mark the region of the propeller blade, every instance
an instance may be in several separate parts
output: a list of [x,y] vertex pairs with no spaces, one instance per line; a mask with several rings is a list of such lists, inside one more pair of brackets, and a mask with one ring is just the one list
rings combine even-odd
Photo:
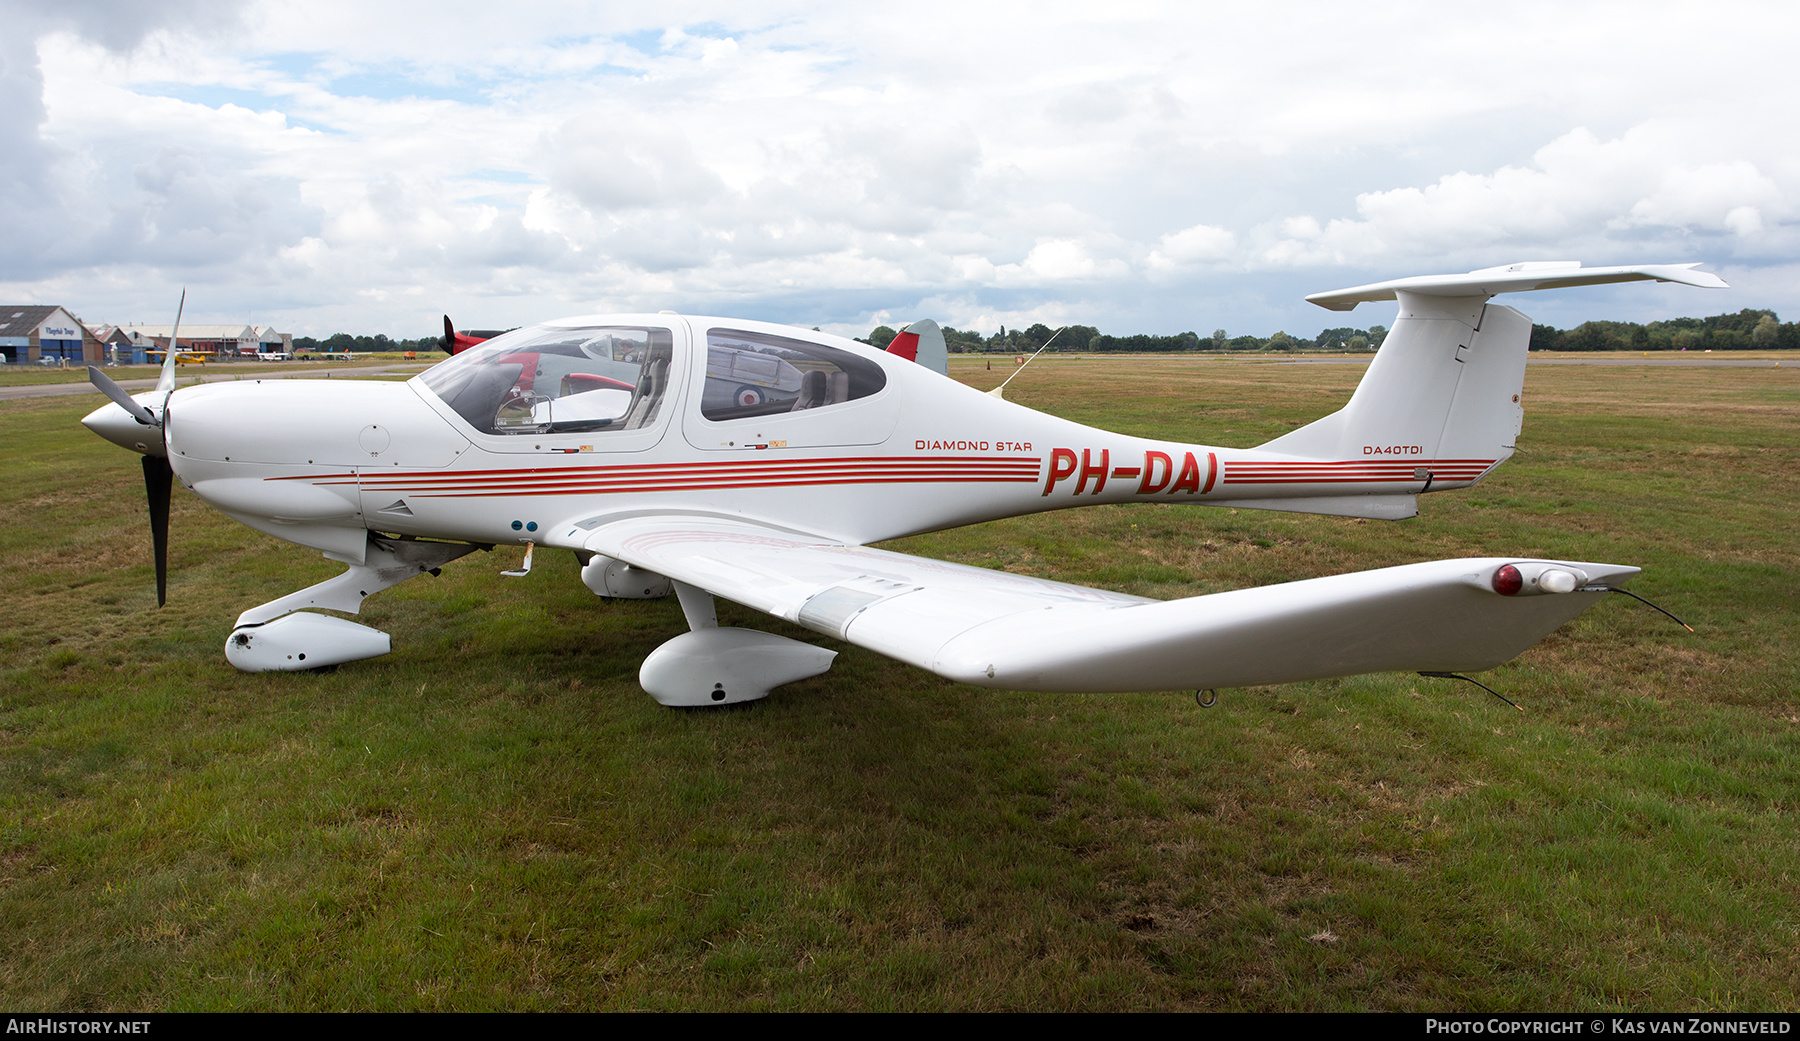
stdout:
[[151,526],[158,599],[158,607],[166,603],[168,537],[173,471],[166,457],[145,455],[142,462]]
[[179,326],[185,305],[185,287],[181,295],[175,323],[172,330],[164,362],[154,391],[162,396],[165,412],[168,398],[175,386],[175,372],[178,347],[178,338]]
[[454,354],[455,331],[451,320],[447,314],[443,316],[444,322],[444,333],[441,343],[441,347],[446,354]]
[[90,382],[110,399],[122,408],[141,424],[154,427],[159,425],[153,413],[133,399],[124,389],[94,366],[89,365],[88,370]]

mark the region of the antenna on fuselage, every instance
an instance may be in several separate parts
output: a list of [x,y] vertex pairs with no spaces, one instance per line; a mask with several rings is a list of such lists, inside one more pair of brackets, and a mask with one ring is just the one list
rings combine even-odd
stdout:
[[1009,383],[1040,354],[1050,346],[1058,336],[1070,326],[1065,326],[1057,330],[1047,341],[998,386],[985,393],[991,396],[1004,401],[1003,392],[1005,386]]

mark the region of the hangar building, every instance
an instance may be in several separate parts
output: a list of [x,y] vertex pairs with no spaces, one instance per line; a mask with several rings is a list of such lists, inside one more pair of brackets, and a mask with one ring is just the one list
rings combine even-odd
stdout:
[[74,316],[60,306],[30,305],[0,305],[0,353],[8,364],[34,363],[44,359],[53,359],[71,364],[98,364],[102,360],[100,343]]
[[[257,329],[248,325],[215,325],[183,323],[180,330],[182,336],[180,350],[209,353],[221,358],[251,356],[257,353],[260,338]],[[174,330],[170,324],[156,325],[127,325],[120,328],[139,347],[160,350],[167,342]]]

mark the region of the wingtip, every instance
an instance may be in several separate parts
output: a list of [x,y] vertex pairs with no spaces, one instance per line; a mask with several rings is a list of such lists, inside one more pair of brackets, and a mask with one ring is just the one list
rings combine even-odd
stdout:
[[1729,283],[1716,273],[1696,270],[1698,263],[1671,266],[1680,269],[1681,273],[1680,277],[1665,278],[1664,280],[1699,288],[1730,288]]

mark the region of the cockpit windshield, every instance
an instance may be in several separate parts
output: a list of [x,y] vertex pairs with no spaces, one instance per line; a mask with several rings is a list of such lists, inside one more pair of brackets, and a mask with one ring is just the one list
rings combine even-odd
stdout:
[[433,392],[479,432],[500,435],[636,430],[654,423],[667,390],[674,346],[668,329],[612,326],[575,328],[542,326],[518,330],[485,342],[431,368],[419,377]]

